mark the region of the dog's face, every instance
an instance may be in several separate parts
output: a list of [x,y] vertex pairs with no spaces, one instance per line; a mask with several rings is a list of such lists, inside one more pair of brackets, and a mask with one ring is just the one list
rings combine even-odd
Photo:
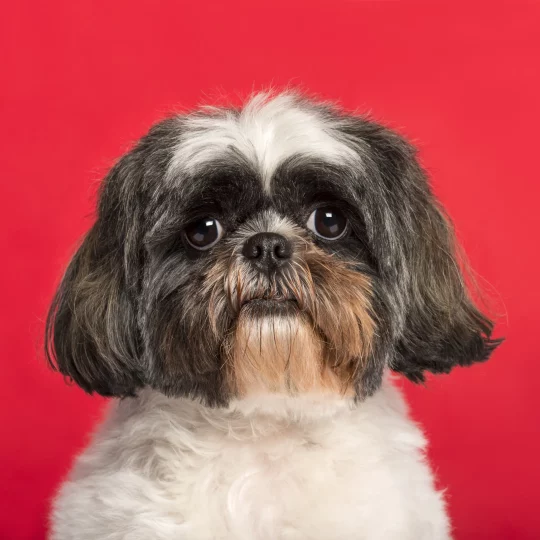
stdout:
[[492,324],[469,300],[455,256],[452,231],[437,205],[410,146],[393,133],[373,123],[286,93],[276,97],[256,96],[241,110],[211,109],[161,122],[116,164],[102,185],[96,222],[70,264],[50,312],[47,327],[47,353],[60,369],[87,391],[116,396],[133,395],[139,387],[150,386],[170,395],[187,395],[221,406],[230,400],[269,392],[289,395],[318,394],[365,397],[378,388],[385,366],[403,373],[413,381],[423,380],[424,371],[447,372],[454,366],[485,360],[498,342],[490,339]]

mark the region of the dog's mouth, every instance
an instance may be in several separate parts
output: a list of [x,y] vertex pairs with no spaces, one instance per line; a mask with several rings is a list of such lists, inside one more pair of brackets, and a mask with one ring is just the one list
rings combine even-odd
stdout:
[[250,298],[246,299],[242,302],[240,310],[243,311],[248,310],[259,315],[282,313],[290,313],[296,311],[298,311],[299,307],[297,300],[291,293],[287,295],[268,295]]

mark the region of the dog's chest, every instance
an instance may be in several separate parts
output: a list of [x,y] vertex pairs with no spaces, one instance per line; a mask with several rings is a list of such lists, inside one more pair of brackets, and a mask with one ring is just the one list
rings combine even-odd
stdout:
[[430,473],[423,460],[422,451],[424,440],[420,432],[406,417],[390,395],[382,394],[353,411],[344,411],[331,417],[299,421],[272,417],[252,419],[228,412],[210,411],[185,400],[170,400],[154,395],[120,407],[100,433],[97,440],[80,459],[71,483],[64,488],[58,504],[64,515],[94,501],[96,508],[84,517],[94,523],[92,516],[101,516],[94,526],[108,530],[128,527],[137,531],[136,539],[146,540],[149,530],[158,540],[374,540],[417,540],[447,538],[443,501],[434,489]]
[[[297,426],[291,426],[283,432],[253,441],[237,440],[231,433],[221,439],[209,437],[193,444],[190,450],[171,472],[167,484],[187,525],[192,526],[194,532],[208,528],[208,533],[217,534],[230,530],[231,538],[269,539],[286,538],[333,538],[339,528],[344,534],[358,524],[358,512],[362,506],[365,510],[370,497],[361,498],[371,492],[364,483],[369,476],[378,475],[368,469],[374,465],[374,458],[370,458],[364,453],[363,463],[359,463],[355,455],[358,445],[345,433],[317,433],[315,440]],[[338,441],[340,434],[344,440]]]

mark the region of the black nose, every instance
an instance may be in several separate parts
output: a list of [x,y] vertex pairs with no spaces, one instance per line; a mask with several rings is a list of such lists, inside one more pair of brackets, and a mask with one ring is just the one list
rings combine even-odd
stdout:
[[292,245],[290,241],[280,234],[264,232],[256,234],[249,238],[245,243],[242,251],[243,255],[251,261],[254,266],[262,272],[269,272],[274,271],[288,262],[292,254]]

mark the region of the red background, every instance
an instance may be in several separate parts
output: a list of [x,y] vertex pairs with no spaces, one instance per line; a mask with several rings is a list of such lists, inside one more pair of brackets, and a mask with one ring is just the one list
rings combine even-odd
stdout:
[[78,239],[90,225],[96,184],[113,161],[156,120],[169,111],[228,96],[236,99],[254,89],[293,84],[371,114],[403,132],[420,147],[422,160],[432,176],[435,190],[447,207],[475,270],[501,313],[497,334],[508,338],[489,363],[431,380],[426,388],[404,385],[416,418],[423,423],[431,441],[429,455],[442,485],[446,486],[457,540],[540,539],[539,404],[537,384],[540,368],[537,339],[540,328],[538,275],[540,218],[538,172],[538,126],[540,119],[540,4],[522,2],[443,6],[434,3],[345,1],[227,2],[133,1],[12,1],[3,6],[0,25],[2,83],[0,87],[0,230],[2,262],[0,266],[0,377],[0,538],[44,539],[48,502],[99,415],[104,402],[65,385],[61,377],[49,371],[39,350],[44,316],[56,283]]

